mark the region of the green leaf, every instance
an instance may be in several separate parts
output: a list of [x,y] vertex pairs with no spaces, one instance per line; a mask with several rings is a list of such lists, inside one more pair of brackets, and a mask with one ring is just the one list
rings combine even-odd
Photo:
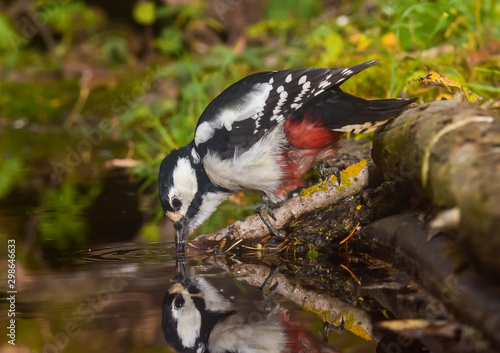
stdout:
[[162,30],[161,34],[157,40],[156,38],[155,44],[163,53],[168,54],[179,54],[182,49],[183,40],[181,31],[177,29],[173,28],[166,28]]
[[14,187],[19,180],[24,174],[22,169],[23,167],[21,162],[16,156],[11,158],[6,158],[0,166],[0,199],[6,196]]
[[310,259],[315,259],[319,257],[320,255],[321,254],[317,251],[315,250],[311,250],[307,252],[306,257]]

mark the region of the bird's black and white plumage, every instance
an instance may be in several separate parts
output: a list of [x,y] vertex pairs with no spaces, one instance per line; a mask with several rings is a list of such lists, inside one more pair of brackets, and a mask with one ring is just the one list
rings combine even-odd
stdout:
[[190,144],[172,152],[162,161],[159,174],[159,185],[161,204],[167,216],[174,221],[178,251],[184,252],[187,237],[216,210],[217,206],[231,194],[246,190],[261,190],[273,202],[282,201],[289,192],[302,185],[301,176],[317,161],[334,154],[336,143],[344,132],[368,132],[400,113],[412,100],[389,99],[369,101],[344,93],[339,87],[346,79],[379,62],[372,60],[367,62],[341,69],[312,68],[256,73],[233,84],[212,101],[201,116],[195,130],[194,140]]
[[273,305],[268,311],[252,310],[239,310],[228,300],[210,283],[204,278],[189,270],[181,255],[177,262],[177,275],[175,281],[168,289],[164,297],[162,315],[162,325],[165,339],[171,347],[180,353],[330,353],[334,352],[327,344],[320,345],[312,339],[305,326],[297,322],[290,321],[286,311],[277,305]]

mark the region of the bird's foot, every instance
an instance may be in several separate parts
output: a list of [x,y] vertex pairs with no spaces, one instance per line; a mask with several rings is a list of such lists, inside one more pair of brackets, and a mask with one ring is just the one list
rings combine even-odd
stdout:
[[336,176],[339,187],[341,184],[341,175],[340,170],[336,167],[326,167],[323,163],[318,166],[318,173],[321,180],[322,181],[326,180],[326,179],[332,175]]
[[328,336],[330,331],[332,331],[340,334],[344,331],[345,327],[345,325],[344,316],[342,315],[339,325],[335,325],[332,323],[327,322],[323,322],[323,338],[325,342],[328,342]]
[[278,282],[275,282],[272,286],[271,283],[274,277],[279,273],[280,269],[284,263],[280,263],[268,276],[263,283],[259,289],[262,293],[266,304],[265,307],[265,313],[269,313],[276,307],[272,299],[278,286]]
[[285,236],[284,238],[275,227],[270,222],[268,217],[272,218],[275,222],[276,220],[276,216],[275,216],[273,211],[270,207],[269,205],[269,201],[265,195],[263,195],[262,199],[262,203],[256,210],[261,219],[264,224],[268,229],[273,236],[280,240],[285,240]]

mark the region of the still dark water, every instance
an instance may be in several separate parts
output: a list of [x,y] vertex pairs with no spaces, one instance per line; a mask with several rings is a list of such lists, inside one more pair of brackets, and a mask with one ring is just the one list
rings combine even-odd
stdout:
[[[75,151],[79,140],[60,132],[2,127],[0,145],[1,174],[0,179],[0,243],[1,255],[0,348],[0,352],[174,352],[166,343],[162,329],[162,307],[164,295],[171,285],[176,273],[176,259],[172,241],[172,225],[156,216],[148,194],[139,194],[137,181],[123,170],[105,168],[106,161],[123,157],[127,149],[125,143],[109,141],[97,145],[70,168],[67,164],[71,150]],[[265,298],[257,288],[278,261],[275,255],[255,254],[243,262],[228,254],[218,255],[198,253],[187,259],[195,275],[205,278],[219,293],[234,303],[236,310],[262,310]],[[341,332],[329,331],[328,343],[345,352],[375,352],[376,343],[370,339],[370,322],[361,310],[355,313],[340,309],[335,313],[311,308],[306,298],[290,300],[279,294],[284,288],[281,284],[271,301],[289,312],[289,319],[305,326],[311,336],[321,342],[323,338],[323,320],[339,326],[342,319],[357,322]],[[262,277],[250,274],[255,268],[263,272]],[[56,169],[62,164],[67,169],[63,175]],[[338,308],[349,305],[336,298]]]

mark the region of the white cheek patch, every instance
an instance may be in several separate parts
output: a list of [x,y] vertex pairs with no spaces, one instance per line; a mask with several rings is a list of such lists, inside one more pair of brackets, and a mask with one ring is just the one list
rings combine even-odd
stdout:
[[183,307],[179,309],[172,308],[172,316],[177,322],[177,331],[180,339],[183,346],[187,348],[194,347],[197,338],[199,337],[201,328],[201,314],[195,306],[188,292],[183,290],[182,296],[184,297],[185,302]]
[[181,209],[175,213],[184,215],[192,201],[198,189],[198,185],[195,171],[191,164],[187,158],[179,158],[173,172],[173,186],[170,190],[168,196],[170,201],[174,196],[179,198],[182,203]]

